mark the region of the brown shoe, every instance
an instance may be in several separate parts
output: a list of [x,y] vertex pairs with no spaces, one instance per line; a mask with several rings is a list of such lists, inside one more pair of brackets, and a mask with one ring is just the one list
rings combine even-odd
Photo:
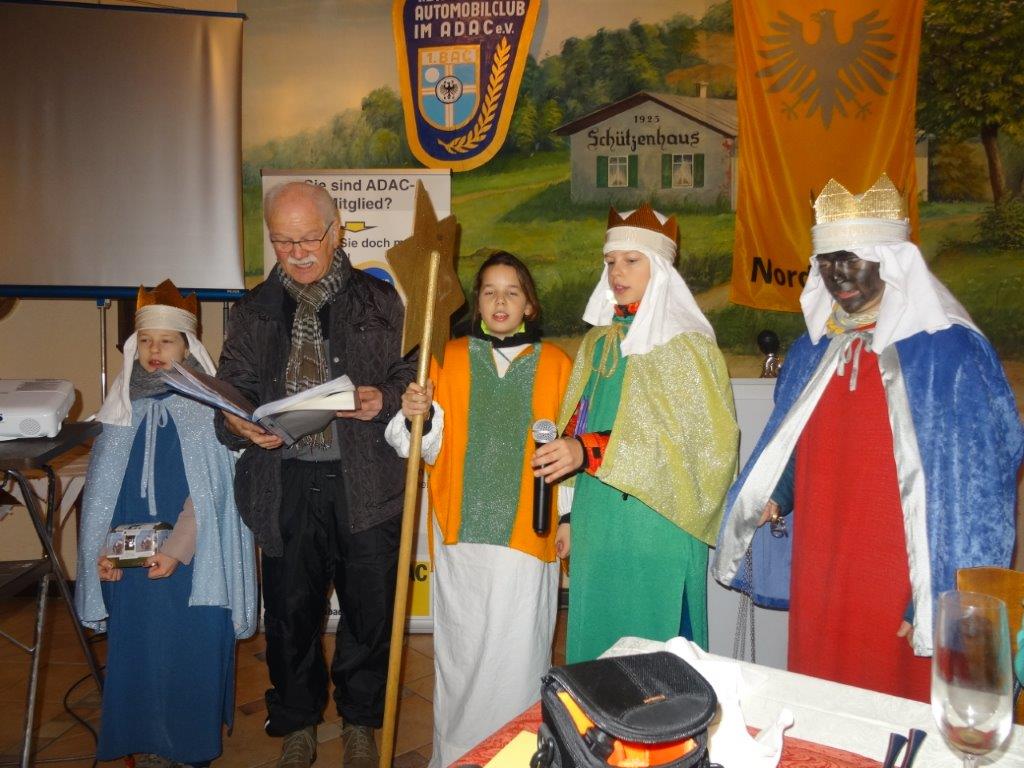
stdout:
[[289,733],[283,739],[281,755],[277,763],[277,768],[309,768],[316,759],[316,726],[309,727]]
[[155,754],[139,754],[134,756],[134,762],[135,768],[174,768],[177,764],[173,761]]
[[379,755],[372,728],[368,726],[346,725],[342,728],[341,738],[343,749],[342,764],[344,768],[378,768],[379,760]]

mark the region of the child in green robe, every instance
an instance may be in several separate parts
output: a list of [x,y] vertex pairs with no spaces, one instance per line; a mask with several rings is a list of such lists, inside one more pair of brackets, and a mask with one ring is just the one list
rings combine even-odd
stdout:
[[625,635],[664,640],[681,634],[707,648],[706,577],[709,545],[716,540],[725,494],[736,472],[738,435],[730,380],[711,328],[673,264],[676,257],[676,222],[645,205],[623,216],[611,210],[604,248],[604,271],[583,316],[593,327],[579,349],[561,412],[562,438],[538,450],[534,458],[535,474],[551,482],[578,471],[571,514],[559,527],[560,550],[572,553],[566,657],[570,663],[595,658]]

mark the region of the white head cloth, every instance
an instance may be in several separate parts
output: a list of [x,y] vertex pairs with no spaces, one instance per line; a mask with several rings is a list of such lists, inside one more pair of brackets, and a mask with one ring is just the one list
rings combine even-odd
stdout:
[[[816,225],[811,229],[814,254],[848,251],[854,253],[859,259],[880,263],[879,275],[885,284],[871,347],[876,354],[890,345],[923,331],[931,333],[959,324],[980,332],[965,309],[929,270],[918,247],[907,239],[909,235],[909,222],[875,219],[848,219]],[[811,340],[815,343],[823,336],[835,302],[822,280],[816,261],[812,257],[808,278],[800,298],[801,305]]]
[[[685,282],[673,265],[676,255],[676,244],[666,236],[647,228],[628,226],[616,226],[608,229],[603,250],[605,255],[613,251],[636,251],[646,256],[650,263],[650,278],[636,315],[621,345],[621,355],[644,354],[683,332],[699,332],[715,340],[714,330],[698,306]],[[595,326],[610,325],[614,313],[615,297],[608,283],[608,267],[605,263],[600,279],[587,304],[583,317],[584,321]],[[661,222],[666,220],[662,214],[655,212]],[[626,219],[633,211],[621,215]]]
[[196,336],[197,322],[196,316],[186,310],[165,305],[149,305],[139,309],[135,316],[136,331],[129,336],[123,347],[123,367],[95,417],[97,421],[118,426],[131,426],[132,412],[130,397],[130,381],[132,369],[137,356],[138,343],[137,336],[139,331],[150,329],[178,331],[184,333],[188,342],[189,352],[195,357],[206,372],[212,375],[216,373],[216,367],[205,348]]

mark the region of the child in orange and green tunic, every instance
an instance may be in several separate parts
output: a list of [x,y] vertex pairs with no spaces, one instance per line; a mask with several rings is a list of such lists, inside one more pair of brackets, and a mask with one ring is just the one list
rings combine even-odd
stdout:
[[476,278],[472,334],[447,343],[443,366],[432,365],[431,384],[425,389],[411,383],[402,399],[403,409],[389,425],[385,437],[403,455],[408,455],[409,433],[406,418],[430,413],[422,445],[429,472],[434,573],[432,589],[435,664],[433,766],[447,766],[540,697],[540,677],[549,669],[556,613],[559,571],[555,554],[555,525],[546,535],[535,534],[532,525],[533,474],[530,466],[535,447],[530,427],[539,419],[556,420],[571,363],[561,349],[541,341],[536,327],[540,308],[532,278],[523,263],[509,253],[497,252],[483,264]]

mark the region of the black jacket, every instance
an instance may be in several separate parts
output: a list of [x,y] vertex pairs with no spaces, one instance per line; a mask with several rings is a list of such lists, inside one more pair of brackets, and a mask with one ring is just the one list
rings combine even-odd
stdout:
[[[356,386],[375,386],[383,393],[383,408],[374,420],[338,419],[336,423],[342,457],[341,477],[353,533],[364,530],[402,512],[406,464],[384,440],[385,425],[400,408],[401,394],[416,375],[416,354],[404,360],[401,355],[404,309],[393,286],[352,267],[341,250],[348,272],[340,292],[327,307],[331,377],[347,374]],[[294,304],[275,272],[232,307],[227,333],[216,376],[234,385],[256,406],[285,396],[285,371],[289,354]],[[279,556],[283,551],[279,522],[281,502],[281,449],[266,451],[228,431],[219,411],[215,422],[219,440],[231,449],[245,449],[236,466],[235,498],[242,517],[266,555]]]

